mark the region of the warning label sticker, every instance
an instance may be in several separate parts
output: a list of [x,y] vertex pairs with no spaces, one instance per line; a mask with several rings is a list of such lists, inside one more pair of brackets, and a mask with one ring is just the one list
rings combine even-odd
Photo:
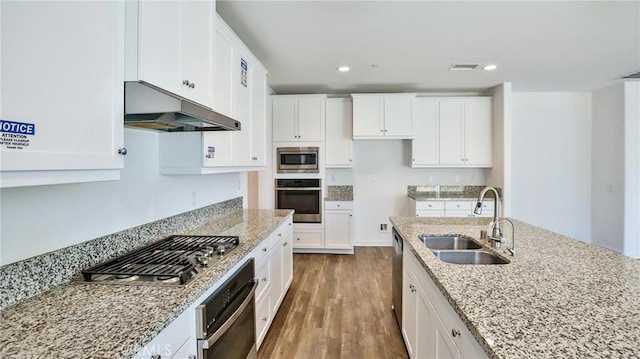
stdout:
[[35,136],[35,124],[3,120],[0,120],[0,148],[14,150],[22,150],[30,145],[31,136]]

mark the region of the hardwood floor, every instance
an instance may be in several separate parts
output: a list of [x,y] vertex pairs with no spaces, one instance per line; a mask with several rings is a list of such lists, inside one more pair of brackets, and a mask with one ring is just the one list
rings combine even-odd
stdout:
[[258,359],[283,358],[332,358],[408,358],[397,323],[391,309],[391,260],[393,248],[389,247],[356,247],[354,255],[294,254],[294,278],[291,286],[258,353]]

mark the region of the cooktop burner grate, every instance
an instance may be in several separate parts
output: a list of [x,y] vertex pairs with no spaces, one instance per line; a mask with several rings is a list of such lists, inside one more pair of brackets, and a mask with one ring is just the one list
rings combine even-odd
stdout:
[[192,236],[176,235],[158,241],[83,271],[84,280],[90,282],[133,284],[141,282],[152,282],[156,284],[183,284],[203,270],[202,268],[221,258],[226,249],[227,253],[239,244],[239,236]]

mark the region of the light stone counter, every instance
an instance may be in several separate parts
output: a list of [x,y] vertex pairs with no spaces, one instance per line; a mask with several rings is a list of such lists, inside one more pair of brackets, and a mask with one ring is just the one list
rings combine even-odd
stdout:
[[[478,239],[480,230],[487,228],[488,218],[430,218],[392,217],[391,221],[405,241],[405,249],[413,252],[470,331],[490,358],[640,358],[640,262],[609,250],[575,240],[519,221],[515,221],[517,253],[515,257],[505,255],[512,263],[504,265],[458,265],[440,261],[416,236],[423,234],[464,234]],[[506,238],[511,238],[511,226],[507,222],[503,228]]]
[[184,234],[219,235],[240,235],[240,245],[224,259],[208,269],[187,285],[178,287],[125,285],[106,285],[85,283],[76,281],[56,287],[52,290],[25,300],[0,312],[0,358],[130,358],[177,317],[208,289],[290,216],[294,213],[288,210],[244,210],[207,223]]

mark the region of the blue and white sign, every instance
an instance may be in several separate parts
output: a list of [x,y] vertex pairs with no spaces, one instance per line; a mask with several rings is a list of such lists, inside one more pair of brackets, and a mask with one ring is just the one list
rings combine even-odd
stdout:
[[0,132],[7,133],[20,134],[31,135],[35,135],[35,124],[10,121],[4,120],[0,120]]
[[247,80],[248,74],[247,76],[248,67],[247,62],[243,59],[241,57],[241,84],[245,87],[247,87]]

